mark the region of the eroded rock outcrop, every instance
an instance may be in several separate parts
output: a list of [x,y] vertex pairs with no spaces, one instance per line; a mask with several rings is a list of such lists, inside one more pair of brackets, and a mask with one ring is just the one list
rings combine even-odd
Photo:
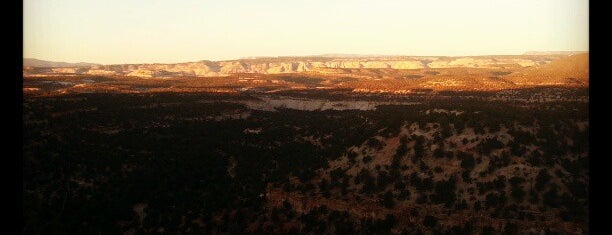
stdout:
[[326,73],[340,69],[412,69],[435,68],[455,68],[459,67],[478,68],[491,68],[507,66],[524,67],[536,66],[548,63],[551,59],[540,56],[473,56],[471,57],[384,57],[362,58],[337,58],[315,57],[286,57],[249,59],[225,61],[204,61],[170,64],[132,64],[110,65],[95,65],[85,68],[62,68],[56,72],[67,73],[101,75],[123,75],[148,78],[157,77],[188,76],[204,77],[225,76],[237,73],[250,73],[273,74],[306,72],[310,71]]

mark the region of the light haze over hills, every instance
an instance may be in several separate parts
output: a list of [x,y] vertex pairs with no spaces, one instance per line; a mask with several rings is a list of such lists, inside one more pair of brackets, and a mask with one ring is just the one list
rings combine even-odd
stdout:
[[[232,60],[245,60],[262,59],[305,58],[386,58],[409,57],[426,57],[426,55],[417,56],[401,55],[354,54],[333,53],[329,54],[312,55],[298,56],[250,56]],[[84,67],[102,65],[101,63],[87,62],[82,62],[74,63],[53,61],[31,58],[23,58],[23,67]],[[575,54],[588,53],[588,51],[527,51],[521,55],[571,55]],[[178,61],[173,63],[166,63],[169,64],[178,64]],[[210,61],[205,59],[200,61]],[[231,59],[226,61],[232,61]]]

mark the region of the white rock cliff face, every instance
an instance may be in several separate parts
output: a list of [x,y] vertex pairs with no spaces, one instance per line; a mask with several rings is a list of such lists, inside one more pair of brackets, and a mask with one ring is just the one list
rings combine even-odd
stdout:
[[[225,61],[205,61],[171,64],[135,64],[113,65],[97,65],[86,68],[81,68],[78,73],[102,75],[124,75],[145,78],[187,76],[206,77],[225,76],[237,73],[253,73],[270,74],[293,73],[312,71],[324,73],[331,69],[409,69],[462,67],[483,68],[512,64],[523,67],[538,65],[539,61],[521,58],[508,58],[476,57],[395,57],[365,58],[327,58],[305,57],[303,58],[268,58]],[[68,68],[61,72],[72,72]]]

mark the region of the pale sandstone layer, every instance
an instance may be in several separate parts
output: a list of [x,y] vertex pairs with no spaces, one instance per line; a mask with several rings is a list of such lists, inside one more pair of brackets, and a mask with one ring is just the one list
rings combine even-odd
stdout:
[[536,67],[567,56],[565,55],[541,55],[539,56],[480,56],[458,57],[385,57],[363,58],[338,58],[316,57],[283,57],[248,59],[225,61],[205,61],[169,64],[130,64],[108,65],[95,65],[88,67],[53,69],[53,73],[65,73],[99,75],[122,75],[146,78],[190,76],[197,77],[209,77],[226,76],[237,73],[280,74],[284,73],[315,72],[327,73],[332,69],[413,69],[436,68],[492,68],[515,67]]

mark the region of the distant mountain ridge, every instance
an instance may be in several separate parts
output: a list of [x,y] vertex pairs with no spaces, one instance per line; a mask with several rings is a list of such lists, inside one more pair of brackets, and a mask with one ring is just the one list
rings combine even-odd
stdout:
[[[328,55],[296,57],[263,57],[248,59],[217,61],[204,60],[196,62],[173,63],[165,64],[156,63],[150,64],[114,64],[106,65],[90,63],[77,63],[55,62],[24,58],[24,75],[63,74],[112,75],[149,78],[162,77],[209,77],[226,76],[239,73],[274,74],[280,74],[310,72],[325,74],[335,74],[340,73],[344,70],[375,69],[425,69],[448,68],[484,68],[495,69],[516,67],[517,68],[537,67],[565,57],[571,56],[566,54],[536,55],[506,55],[472,56],[390,56],[379,57],[371,55],[364,57],[353,55],[328,54]],[[588,53],[585,53],[586,57],[588,60]]]
[[[364,59],[369,58],[395,58],[410,57],[414,58],[429,57],[453,57],[457,58],[462,57],[477,57],[494,56],[492,55],[470,56],[421,56],[399,55],[367,54],[328,53],[330,54],[307,55],[299,56],[248,56],[235,59],[215,61],[211,60],[203,60],[195,62],[169,63],[135,63],[113,64],[105,64],[108,65],[132,65],[139,64],[143,65],[148,64],[182,64],[189,63],[206,62],[210,63],[235,61],[250,60],[283,60],[301,58],[307,59],[312,58],[333,58],[337,59],[342,58]],[[47,67],[51,68],[70,67],[88,67],[101,66],[104,64],[97,63],[81,62],[75,63],[51,61],[32,58],[23,58],[23,67]],[[571,55],[587,53],[589,51],[527,51],[521,55]],[[505,55],[509,57],[513,55]]]
[[524,55],[572,55],[579,54],[588,53],[588,51],[528,51],[523,54]]
[[80,62],[78,63],[60,62],[49,61],[31,58],[24,58],[23,61],[23,66],[26,67],[51,67],[55,68],[64,67],[88,67],[100,65],[101,64],[92,63]]

